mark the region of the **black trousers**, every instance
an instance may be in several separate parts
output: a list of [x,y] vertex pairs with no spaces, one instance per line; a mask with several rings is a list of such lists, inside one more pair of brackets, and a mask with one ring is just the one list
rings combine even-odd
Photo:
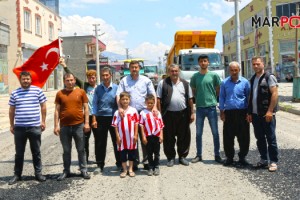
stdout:
[[35,172],[35,174],[40,174],[42,170],[42,166],[40,149],[41,143],[41,128],[42,127],[39,126],[35,127],[14,127],[14,137],[16,154],[15,155],[15,161],[14,174],[20,176],[22,175],[23,169],[24,160],[24,156],[27,140],[29,140],[31,152],[32,154],[33,164]]
[[[142,142],[142,135],[141,128],[139,125],[138,129],[138,133],[139,137],[138,135],[141,144],[143,157],[142,162],[144,165],[147,164],[148,164],[148,155],[146,145],[145,146]],[[135,161],[134,162],[134,166],[138,166],[139,162],[140,164],[139,148],[138,141],[137,142],[136,157]]]
[[175,148],[176,138],[177,136],[177,151],[179,158],[186,158],[189,152],[191,139],[190,123],[190,116],[188,116],[188,111],[189,110],[185,109],[181,111],[167,111],[165,115],[163,117],[163,121],[165,126],[163,130],[164,130],[163,139],[164,137],[163,144],[164,152],[168,160],[173,159],[175,159],[176,153]]
[[160,146],[159,137],[155,136],[148,136],[147,139],[148,142],[146,146],[148,155],[149,169],[155,168],[159,166],[160,154]]
[[85,147],[86,159],[88,163],[89,153],[89,141],[92,131],[93,133],[95,138],[95,134],[96,130],[94,127],[93,129],[91,125],[92,123],[92,115],[90,115],[89,118],[89,125],[91,128],[88,132],[84,133],[85,139]]
[[223,142],[225,154],[228,159],[233,159],[234,157],[235,152],[234,147],[234,139],[236,135],[239,145],[240,151],[238,154],[239,158],[242,159],[246,157],[248,153],[249,149],[250,139],[250,133],[249,124],[246,120],[246,118],[247,110],[240,110],[236,109],[238,110],[226,110],[225,113],[225,121],[223,125]]
[[95,139],[95,146],[96,162],[99,167],[104,167],[105,163],[106,153],[107,143],[108,131],[110,132],[111,140],[113,145],[115,158],[116,162],[116,166],[120,167],[121,165],[121,161],[120,154],[117,150],[116,136],[115,129],[115,128],[111,126],[112,121],[113,117],[111,116],[97,116],[96,118],[98,127],[94,133]]

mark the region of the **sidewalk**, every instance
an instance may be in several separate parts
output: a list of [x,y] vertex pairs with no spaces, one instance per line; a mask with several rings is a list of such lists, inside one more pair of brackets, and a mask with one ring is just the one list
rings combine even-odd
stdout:
[[[290,83],[282,82],[284,83],[279,83],[279,106],[280,110],[298,115],[300,115],[300,102],[292,102],[293,84],[294,83]],[[0,106],[1,104],[0,111],[0,133],[3,132],[8,131],[10,126],[9,119],[8,114],[9,116],[9,105],[8,107],[9,95],[7,94],[5,95],[0,95]],[[53,91],[50,91],[44,92],[47,98],[47,118],[52,118],[54,115],[55,103],[54,105],[55,96],[57,92],[57,90]]]
[[293,88],[293,83],[281,82],[283,83],[279,83],[278,94],[279,92],[279,106],[280,110],[298,115],[300,115],[300,102],[292,102]]

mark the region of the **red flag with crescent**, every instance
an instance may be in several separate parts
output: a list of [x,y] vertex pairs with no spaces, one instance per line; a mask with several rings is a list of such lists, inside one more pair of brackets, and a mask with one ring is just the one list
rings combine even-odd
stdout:
[[31,73],[32,79],[32,85],[42,88],[50,75],[59,63],[60,51],[60,39],[57,39],[49,44],[41,47],[37,49],[29,59],[21,66],[13,69],[13,71],[19,79],[19,74],[23,71],[27,71]]

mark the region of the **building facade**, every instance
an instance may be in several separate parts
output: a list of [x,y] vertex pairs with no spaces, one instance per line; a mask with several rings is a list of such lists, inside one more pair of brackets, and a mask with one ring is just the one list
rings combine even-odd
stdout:
[[[96,47],[96,37],[92,35],[87,35],[85,36],[70,36],[62,37],[63,40],[62,45],[63,49],[63,53],[65,56],[65,60],[67,65],[71,70],[77,78],[78,78],[83,81],[87,80],[86,79],[86,71],[90,65],[92,70],[94,67],[95,69]],[[98,39],[98,42],[99,52],[106,50],[106,45]]]
[[[288,24],[282,26],[272,25],[272,21],[268,18],[270,25],[269,27],[266,20],[264,24],[263,22],[269,14],[269,10],[267,5],[267,1],[254,0],[239,11],[240,20],[241,50],[241,63],[243,74],[246,78],[250,78],[254,73],[252,69],[251,60],[252,56],[259,56],[263,57],[265,65],[265,69],[275,73],[275,64],[278,63],[281,69],[281,79],[284,79],[288,75],[293,73],[294,69],[295,56],[296,32],[296,28],[290,28]],[[227,57],[229,62],[236,60],[236,47],[235,16],[233,16],[222,25],[223,39],[223,53],[225,57]],[[279,1],[271,1],[271,6],[270,13],[271,17],[280,17],[285,16],[289,17],[296,14],[296,3],[289,3],[292,1],[286,0]],[[253,18],[257,19],[259,18],[263,20],[260,27],[259,24],[253,23]],[[274,66],[271,66],[271,54],[273,54],[273,60]],[[273,50],[269,47],[273,45]]]
[[7,52],[8,47],[10,44],[10,28],[9,26],[4,19],[0,20],[0,94],[3,94],[8,93],[8,51]]
[[[6,92],[10,92],[20,86],[18,79],[12,71],[16,67],[21,66],[33,53],[37,49],[42,46],[50,43],[58,38],[58,34],[61,29],[61,19],[57,12],[54,11],[38,0],[10,0],[8,1],[0,1],[0,20],[1,38],[4,31],[4,37],[6,42],[0,41],[0,64],[0,76],[5,77],[0,80],[0,91],[1,89],[1,82]],[[64,71],[60,68],[57,68],[51,75],[48,80],[43,89],[47,91],[48,90],[58,89],[63,87],[62,76]],[[4,27],[9,27],[8,29],[4,30]]]
[[41,2],[57,14],[59,15],[59,0],[38,0]]

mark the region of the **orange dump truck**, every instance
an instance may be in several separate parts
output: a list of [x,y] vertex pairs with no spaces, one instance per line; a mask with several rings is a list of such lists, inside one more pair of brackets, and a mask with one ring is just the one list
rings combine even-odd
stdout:
[[167,67],[171,64],[177,64],[181,66],[181,77],[189,81],[192,75],[199,70],[198,59],[199,55],[206,54],[209,58],[210,63],[209,68],[210,71],[215,71],[219,75],[221,79],[225,79],[224,66],[222,63],[221,52],[217,49],[215,49],[215,40],[217,32],[215,31],[202,31],[177,31],[174,36],[174,42],[172,46],[167,55]]

